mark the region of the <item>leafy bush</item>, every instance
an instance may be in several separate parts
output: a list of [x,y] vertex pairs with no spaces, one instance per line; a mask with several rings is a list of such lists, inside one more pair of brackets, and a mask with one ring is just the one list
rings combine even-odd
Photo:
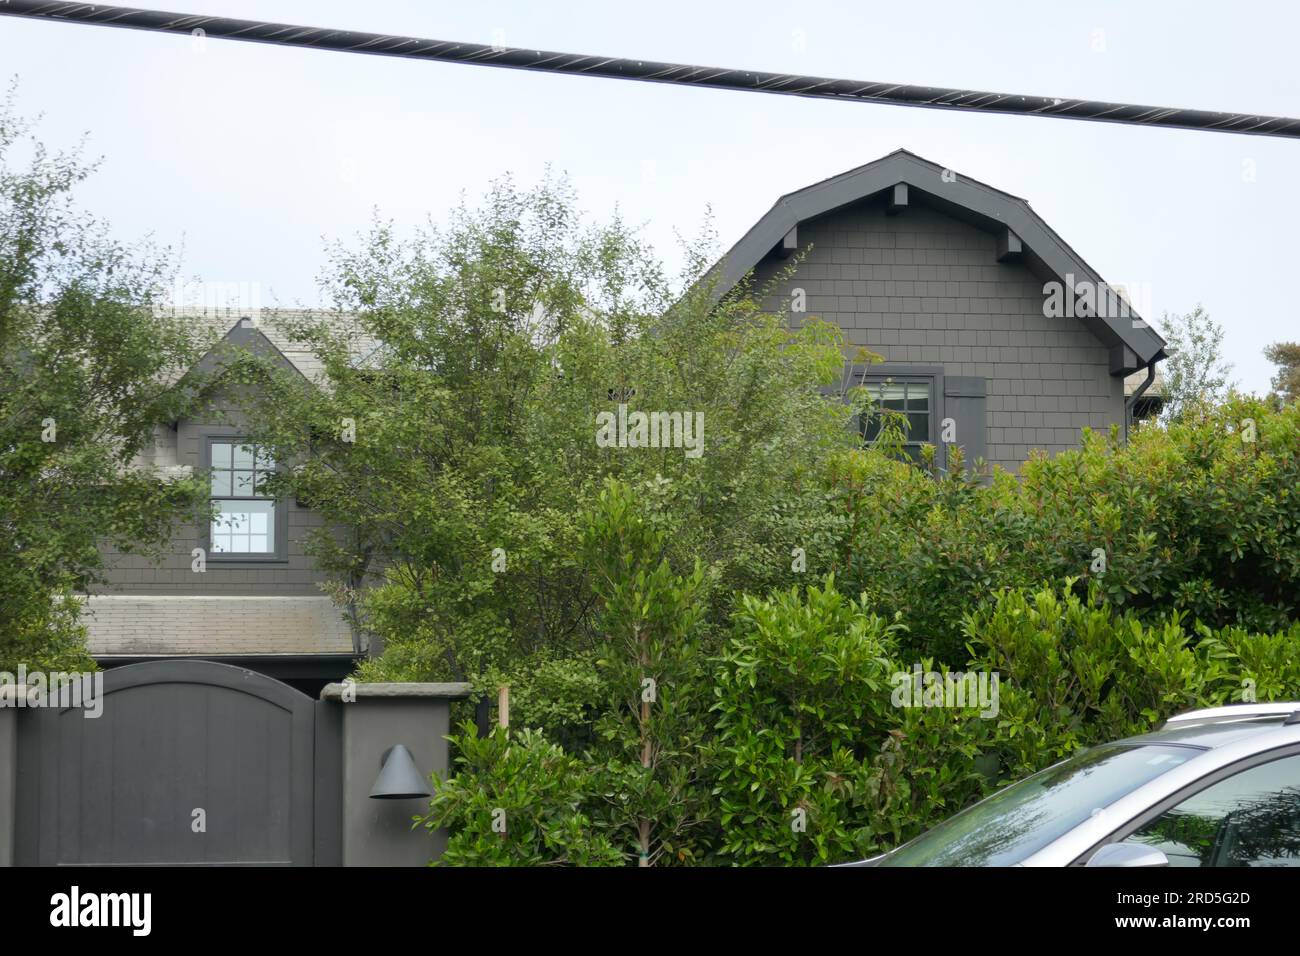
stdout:
[[578,752],[592,745],[595,739],[594,724],[609,706],[610,689],[599,665],[600,652],[596,649],[565,656],[544,649],[507,669],[488,669],[476,681],[477,689],[491,698],[501,685],[509,685],[511,722],[518,726],[540,730],[551,740],[571,752]]
[[[1295,699],[1300,693],[1300,624],[1277,634],[1250,633],[1239,627],[1188,626],[1182,611],[1151,618],[1104,603],[1099,587],[1083,598],[1068,585],[1062,591],[1007,589],[961,622],[972,655],[967,670],[999,675],[998,713],[984,720],[972,709],[890,707],[889,675],[908,671],[895,643],[902,631],[828,587],[746,599],[733,619],[736,632],[714,677],[718,737],[707,751],[721,816],[718,858],[745,863],[820,863],[870,855],[908,839],[993,789],[1065,758],[1081,747],[1145,732],[1176,712],[1246,699]],[[805,834],[791,827],[793,811],[804,810]],[[942,666],[925,659],[921,669],[943,671]]]
[[[967,615],[960,624],[970,647],[969,671],[999,675],[997,713],[983,718],[976,708],[896,707],[891,687],[915,665],[943,674],[946,668],[930,659],[909,661],[900,646],[902,627],[873,613],[865,601],[843,597],[830,579],[823,585],[743,599],[732,617],[732,635],[708,669],[677,671],[673,720],[656,726],[652,750],[663,766],[645,768],[630,756],[644,743],[634,723],[597,741],[581,758],[571,757],[559,777],[584,782],[568,786],[560,834],[587,825],[624,860],[636,857],[638,821],[650,819],[657,862],[807,865],[858,859],[901,843],[999,786],[1063,759],[1081,747],[1147,731],[1175,712],[1244,699],[1293,699],[1300,694],[1300,624],[1274,635],[1188,624],[1182,611],[1152,618],[1107,604],[1095,584],[1085,597],[1066,588],[1007,589]],[[535,837],[537,859],[569,860],[573,853]],[[501,804],[500,784],[490,775],[482,785],[495,795],[471,801],[478,811]],[[618,717],[605,717],[597,725],[619,727]],[[700,731],[706,706],[712,732]],[[466,821],[443,815],[442,820],[464,827]],[[537,796],[543,809],[557,801]]]
[[1198,648],[1208,659],[1224,661],[1224,669],[1220,677],[1219,694],[1231,700],[1293,700],[1300,696],[1300,622],[1288,630],[1270,634],[1253,633],[1234,625],[1214,631],[1202,624],[1195,625],[1199,640]]
[[[739,596],[720,637],[716,603],[705,597],[723,575],[672,571],[671,524],[660,523],[653,487],[611,483],[583,520],[581,564],[599,601],[590,621],[602,640],[596,667],[606,698],[583,713],[582,760],[599,784],[580,812],[627,859],[659,863],[816,864],[858,858],[903,842],[991,790],[1099,742],[1144,732],[1175,712],[1242,699],[1288,699],[1300,695],[1300,623],[1293,621],[1296,541],[1296,412],[1236,399],[1213,413],[1141,433],[1127,449],[1094,434],[1076,451],[1028,462],[1020,479],[1000,474],[988,485],[961,475],[934,476],[870,451],[844,452],[827,460],[828,485],[805,487],[796,508],[824,513],[801,528],[817,530],[808,565],[841,569],[822,586]],[[985,720],[972,710],[892,706],[889,684],[915,664],[943,674],[954,662],[1000,678],[997,714]],[[649,713],[638,706],[637,690],[644,675],[656,675],[664,695]],[[1256,442],[1243,440],[1252,418]]]
[[990,752],[996,755],[1005,781],[1015,779],[1065,757],[1080,747],[1144,732],[1176,712],[1246,700],[1290,700],[1300,695],[1300,625],[1276,634],[1252,633],[1236,626],[1214,630],[1203,624],[1189,625],[1182,611],[1145,619],[1131,609],[1119,610],[1096,599],[1100,591],[1094,587],[1089,601],[1066,589],[1063,594],[1046,589],[1030,593],[1017,588],[1000,594],[990,604],[969,614],[964,623],[974,657],[971,667],[1000,672],[1000,710]]
[[915,467],[875,460],[866,452],[847,457],[834,473],[836,508],[844,517],[845,544],[836,564],[839,578],[854,592],[863,591],[882,614],[902,613],[913,651],[954,663],[963,659],[961,620],[992,593],[1005,588],[1059,587],[1070,580],[1081,595],[1091,586],[1113,606],[1133,609],[1144,619],[1181,611],[1212,628],[1236,625],[1262,633],[1288,628],[1297,618],[1300,592],[1300,407],[1275,410],[1260,400],[1235,397],[1221,407],[1192,411],[1167,429],[1144,425],[1125,446],[1114,437],[1085,432],[1082,448],[1026,461],[1018,479],[1000,472],[986,486],[957,474],[932,479]]
[[869,838],[871,795],[880,785],[868,761],[886,742],[889,675],[896,669],[891,662],[896,628],[836,591],[831,580],[825,588],[809,587],[805,598],[796,588],[763,601],[746,595],[733,619],[736,634],[725,649],[713,678],[717,737],[708,753],[722,834],[718,855],[734,862],[824,862],[849,856]]
[[1111,606],[1090,604],[1067,589],[1064,594],[1047,589],[1031,592],[1015,589],[999,594],[992,603],[969,614],[964,624],[978,667],[1000,674],[1000,706],[996,750],[1005,779],[1013,779],[1067,756],[1079,747],[1140,732],[1162,717],[1205,701],[1214,678],[1203,671],[1177,616],[1147,627],[1130,610],[1118,614]]
[[[879,613],[898,616],[907,626],[905,646],[916,655],[933,655],[944,661],[961,662],[965,657],[960,625],[962,614],[998,588],[1038,581],[1019,559],[1032,532],[1031,523],[1013,509],[995,507],[991,491],[959,472],[933,477],[923,469],[868,452],[854,452],[834,463],[832,474],[836,511],[843,515],[844,538],[834,565],[839,579],[853,593],[862,593]],[[1004,474],[1001,481],[1015,481]]]
[[546,740],[539,732],[527,729],[511,734],[501,728],[481,739],[468,722],[451,741],[458,754],[455,760],[457,772],[444,780],[434,779],[435,791],[428,814],[416,819],[416,824],[431,830],[446,826],[450,832],[446,849],[437,862],[441,865],[460,866],[514,865],[615,865],[623,860],[601,829],[593,827],[582,806],[593,796],[597,782],[589,766]]

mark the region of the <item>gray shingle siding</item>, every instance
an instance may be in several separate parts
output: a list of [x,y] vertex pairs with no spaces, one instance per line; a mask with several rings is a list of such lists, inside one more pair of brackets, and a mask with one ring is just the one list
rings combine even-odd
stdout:
[[[1022,264],[997,262],[995,236],[924,205],[912,205],[890,216],[879,198],[799,224],[799,253],[805,255],[793,279],[778,286],[778,297],[789,297],[796,287],[805,290],[807,315],[836,323],[852,346],[864,346],[892,363],[942,366],[945,376],[983,377],[987,388],[986,437],[989,461],[1014,472],[1036,447],[1053,453],[1077,446],[1082,427],[1104,430],[1123,421],[1123,378],[1110,375],[1108,351],[1078,320],[1043,316],[1043,281]],[[760,263],[754,274],[760,285],[779,273],[789,263],[769,258]]]
[[[321,596],[319,584],[325,577],[304,550],[306,540],[311,530],[324,526],[320,516],[298,505],[292,498],[278,502],[277,506],[287,510],[287,560],[282,562],[227,564],[209,559],[203,573],[192,571],[192,549],[203,546],[202,525],[199,521],[180,522],[159,564],[136,554],[124,554],[105,547],[107,587],[98,589],[108,594]],[[203,467],[203,428],[208,425],[227,424],[241,420],[238,414],[217,396],[216,403],[230,420],[220,421],[220,415],[203,420],[180,421],[176,434],[176,463],[199,470]]]

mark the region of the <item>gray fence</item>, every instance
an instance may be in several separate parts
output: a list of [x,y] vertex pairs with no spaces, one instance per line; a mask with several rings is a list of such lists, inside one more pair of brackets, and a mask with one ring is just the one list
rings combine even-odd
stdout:
[[442,851],[444,835],[411,830],[411,816],[427,807],[427,797],[402,795],[378,800],[370,795],[387,754],[398,753],[409,778],[446,772],[450,701],[469,694],[461,684],[332,684],[315,700],[281,682],[247,669],[200,660],[162,660],[104,671],[56,694],[30,687],[0,686],[0,865],[422,865]]

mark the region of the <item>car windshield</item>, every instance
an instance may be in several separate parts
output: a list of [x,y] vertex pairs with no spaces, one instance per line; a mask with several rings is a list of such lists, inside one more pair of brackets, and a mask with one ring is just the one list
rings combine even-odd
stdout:
[[1201,751],[1186,747],[1162,745],[1124,746],[1111,744],[1092,748],[1006,788],[939,825],[881,859],[879,866],[1003,866],[1017,864],[1087,819],[1096,810],[1102,809],[1144,784],[1196,756]]

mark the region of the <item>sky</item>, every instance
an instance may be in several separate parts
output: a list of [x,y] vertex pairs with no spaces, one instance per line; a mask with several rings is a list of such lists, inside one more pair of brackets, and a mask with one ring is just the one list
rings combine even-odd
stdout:
[[[127,241],[146,236],[183,250],[182,271],[220,289],[244,289],[263,306],[318,305],[327,241],[353,241],[377,213],[404,227],[443,220],[463,194],[472,202],[505,172],[525,186],[541,178],[547,166],[568,175],[585,210],[598,220],[618,211],[671,261],[677,233],[695,234],[711,208],[723,248],[730,246],[784,194],[904,147],[957,172],[1021,196],[1111,284],[1125,284],[1150,319],[1203,306],[1225,329],[1224,355],[1244,390],[1265,392],[1274,369],[1260,353],[1269,342],[1300,339],[1300,305],[1283,287],[1300,267],[1300,141],[826,101],[401,60],[0,17],[0,75],[18,77],[18,111],[42,116],[39,135],[50,146],[71,147],[84,135],[103,166],[81,191],[82,202]],[[1295,69],[1300,4],[1157,2],[1038,4],[948,2],[893,4],[768,0],[737,2],[414,2],[410,0],[162,0],[159,9],[471,42],[822,76],[1276,115],[1300,116],[1300,70]]]

